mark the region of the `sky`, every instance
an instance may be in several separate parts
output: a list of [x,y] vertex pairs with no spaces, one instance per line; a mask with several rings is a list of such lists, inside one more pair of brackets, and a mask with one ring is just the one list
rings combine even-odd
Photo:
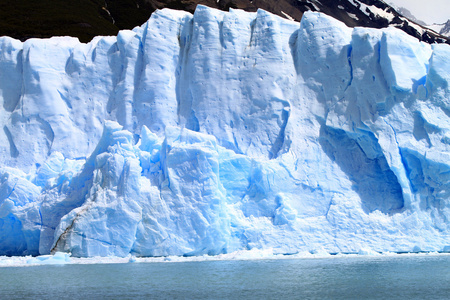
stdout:
[[423,21],[429,25],[436,23],[443,23],[450,19],[450,0],[383,0],[387,3],[392,3],[399,7],[403,7],[407,9],[418,19]]

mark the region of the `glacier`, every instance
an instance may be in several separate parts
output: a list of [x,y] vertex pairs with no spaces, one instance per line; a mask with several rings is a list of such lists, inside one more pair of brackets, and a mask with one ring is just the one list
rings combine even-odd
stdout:
[[357,253],[362,251],[393,252],[445,251],[450,245],[450,45],[425,44],[396,29],[350,28],[323,13],[305,12],[300,24],[276,16],[262,10],[252,13],[231,9],[225,12],[198,5],[194,14],[166,9],[156,11],[143,26],[119,32],[118,36],[98,37],[86,45],[69,36],[20,41],[7,37],[0,37],[0,199],[0,255],[43,255],[68,251],[75,257],[114,256],[178,256],[215,255],[243,250],[268,249],[275,254],[312,253]]

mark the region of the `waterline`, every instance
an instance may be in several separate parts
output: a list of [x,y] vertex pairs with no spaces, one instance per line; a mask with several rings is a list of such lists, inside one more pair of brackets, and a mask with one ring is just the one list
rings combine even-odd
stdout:
[[78,259],[74,259],[77,263],[62,265],[43,265],[26,268],[6,267],[0,269],[0,299],[33,299],[37,298],[80,299],[208,299],[393,299],[446,299],[450,293],[450,255],[416,255],[395,255],[363,256],[349,255],[324,258],[235,260],[221,260],[185,261],[177,263],[158,262],[145,260],[151,263],[79,263]]
[[450,257],[450,253],[427,252],[417,253],[398,253],[392,252],[380,253],[369,250],[362,250],[358,253],[346,254],[340,253],[334,254],[330,254],[325,251],[318,251],[314,253],[307,252],[307,251],[289,255],[281,254],[274,254],[272,249],[254,249],[250,250],[245,250],[212,256],[208,255],[198,256],[190,256],[186,257],[182,256],[152,257],[136,257],[132,255],[125,257],[94,257],[84,258],[70,257],[70,253],[63,253],[59,252],[54,255],[45,255],[36,257],[28,256],[16,256],[14,257],[0,256],[0,267],[10,267],[33,266],[55,264],[106,264],[129,263],[155,263],[178,262],[224,261],[257,260],[279,260],[302,259],[322,259],[327,258],[331,259],[346,258],[359,258],[363,257],[367,258],[378,257],[415,257],[446,256]]

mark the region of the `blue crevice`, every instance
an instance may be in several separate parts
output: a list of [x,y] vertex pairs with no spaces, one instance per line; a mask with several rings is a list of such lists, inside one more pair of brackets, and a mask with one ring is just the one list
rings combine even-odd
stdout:
[[[397,134],[395,130],[392,125],[391,125],[384,120],[384,121],[392,130],[394,134],[394,138],[396,142],[398,150],[401,160],[402,164],[405,169],[406,170],[407,163],[405,159],[405,157],[402,152],[402,148],[400,146],[397,138]],[[407,179],[410,181],[410,178]],[[406,173],[408,172],[404,172]]]
[[[397,178],[390,168],[382,151],[375,137],[370,135],[364,138],[352,138],[343,130],[333,128],[323,125],[321,131],[319,141],[326,155],[337,164],[353,183],[352,188],[360,197],[363,210],[368,213],[378,210],[386,214],[392,214],[400,211],[404,207],[404,202],[402,190]],[[365,143],[361,146],[359,143]]]
[[7,127],[6,124],[3,128],[4,131],[7,137],[8,141],[10,145],[10,153],[11,157],[16,158],[19,156],[19,152],[14,142],[13,137],[13,136],[10,131]]
[[401,160],[403,167],[405,171],[405,174],[411,186],[413,186],[413,184],[410,177],[410,172],[408,172],[408,163],[405,154],[404,154],[402,149],[399,144],[397,137],[397,133],[396,132],[392,125],[389,124],[385,119],[384,121],[391,129],[392,129],[397,146],[398,150]]
[[251,21],[250,26],[250,38],[249,42],[248,47],[251,47],[253,42],[255,30],[256,22],[256,17],[255,19]]
[[412,88],[415,95],[416,93],[417,95],[419,86],[423,86],[424,87],[426,92],[426,96],[428,96],[428,92],[426,88],[426,81],[427,77],[426,75],[424,76],[418,80],[416,80],[412,79],[413,83],[413,87]]
[[[353,69],[351,55],[352,57],[352,45],[350,44],[347,49],[347,59],[350,71],[349,69],[349,72],[350,78],[342,94],[342,97],[338,100],[340,101],[344,99],[345,98],[345,94],[348,89],[351,85],[353,80]],[[327,113],[328,115],[328,110]]]
[[290,114],[290,110],[285,109],[290,108],[290,104],[286,101],[287,104],[282,111],[281,116],[281,118],[282,124],[281,124],[279,133],[274,143],[273,144],[269,153],[269,159],[274,159],[278,157],[279,153],[282,148],[284,144],[285,138],[285,132],[286,128],[289,118]]
[[41,231],[44,225],[43,224],[43,218],[41,210],[41,205],[39,205],[39,211],[38,209],[40,218],[40,225],[39,223],[40,227],[40,229]]
[[222,49],[226,48],[224,41],[224,34],[223,30],[224,22],[222,21],[220,22],[219,23],[219,36],[221,48]]
[[353,74],[352,57],[352,52],[353,48],[352,45],[349,45],[347,51],[347,58],[350,69],[350,79],[348,84],[344,92],[351,86],[353,79]]

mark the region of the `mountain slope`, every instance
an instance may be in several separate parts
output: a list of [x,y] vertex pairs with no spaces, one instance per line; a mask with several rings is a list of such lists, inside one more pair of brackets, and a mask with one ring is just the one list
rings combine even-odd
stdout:
[[[21,40],[25,40],[32,37],[41,38],[55,36],[73,36],[77,37],[82,41],[87,42],[97,35],[113,35],[117,34],[118,28],[111,22],[106,11],[101,8],[104,1],[98,0],[85,0],[73,1],[51,0],[30,1],[28,0],[18,0],[16,1],[1,1],[0,6],[0,35],[10,36]],[[142,22],[146,22],[143,18]]]
[[407,9],[403,7],[392,7],[399,13],[410,20],[418,24],[423,26],[427,26],[427,24],[423,21],[418,19]]
[[450,37],[450,20],[448,20],[448,21],[442,24],[435,24],[427,26],[429,28],[433,30],[441,35],[445,36]]
[[439,32],[440,34],[445,36],[450,37],[450,20],[447,21],[447,22],[443,24],[443,26]]

